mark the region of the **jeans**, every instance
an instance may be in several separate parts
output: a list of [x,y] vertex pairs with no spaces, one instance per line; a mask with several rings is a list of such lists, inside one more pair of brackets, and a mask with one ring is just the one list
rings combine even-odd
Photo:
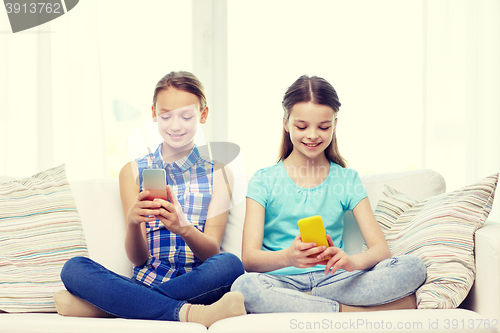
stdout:
[[149,319],[179,321],[179,310],[187,302],[195,304],[211,304],[219,299],[230,290],[231,285],[237,277],[244,273],[243,265],[238,257],[229,253],[219,253],[206,260],[198,267],[187,273],[155,286],[149,286],[132,278],[128,278],[115,273],[88,258],[82,257],[74,257],[66,262],[61,272],[61,278],[67,290],[72,294],[117,317],[136,319]]
[[[371,269],[367,270],[349,272],[344,270],[338,270],[332,275],[325,275],[323,271],[318,271],[294,275],[279,275],[256,273],[248,273],[241,276],[235,281],[231,289],[233,291],[239,291],[244,295],[247,312],[252,313],[291,312],[339,312],[339,303],[354,306],[373,306],[391,302],[414,293],[426,279],[426,268],[420,258],[413,256],[398,256],[381,261]],[[311,291],[311,295],[303,293]]]

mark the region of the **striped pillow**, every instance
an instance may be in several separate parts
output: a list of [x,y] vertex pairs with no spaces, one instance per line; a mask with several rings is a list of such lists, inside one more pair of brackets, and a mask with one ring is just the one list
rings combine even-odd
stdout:
[[498,180],[498,173],[476,183],[453,192],[441,194],[424,200],[415,200],[387,186],[384,190],[375,212],[376,217],[382,227],[393,256],[406,255],[415,255],[422,259],[427,268],[427,280],[416,292],[418,309],[441,308],[455,308],[464,300],[473,284],[475,276],[474,252],[474,233],[486,220],[491,210],[495,191]]
[[83,230],[76,206],[65,171],[65,164],[37,174],[29,178],[0,183],[0,310],[8,312],[56,312],[52,297],[55,292],[64,289],[60,276],[61,267],[70,258],[76,256],[88,256]]

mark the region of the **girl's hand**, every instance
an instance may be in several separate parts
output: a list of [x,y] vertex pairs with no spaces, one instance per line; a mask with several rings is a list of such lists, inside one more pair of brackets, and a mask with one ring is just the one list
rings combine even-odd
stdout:
[[325,246],[317,247],[315,243],[303,243],[300,234],[296,236],[296,237],[289,248],[287,250],[287,255],[289,262],[288,266],[293,266],[299,268],[308,268],[317,265],[320,260],[317,259],[317,255],[325,251]]
[[160,204],[152,201],[144,200],[149,195],[149,191],[140,192],[135,203],[131,207],[128,212],[127,217],[127,222],[130,224],[140,225],[141,223],[148,222],[152,222],[156,220],[156,218],[154,215],[160,214]]
[[182,208],[177,199],[170,186],[167,184],[167,193],[169,198],[172,202],[167,201],[160,199],[155,199],[154,202],[162,204],[159,215],[157,217],[163,224],[168,230],[176,234],[181,235],[183,230],[181,228],[187,225],[191,224],[187,219],[183,213]]
[[[347,255],[344,251],[337,247],[335,247],[332,238],[327,234],[327,240],[329,244],[328,248],[317,256],[318,261],[320,261],[319,264],[326,264],[325,275],[329,273],[333,275],[338,269],[343,269],[347,271],[352,271],[358,269],[357,263],[352,256]],[[327,258],[331,255],[330,259]]]

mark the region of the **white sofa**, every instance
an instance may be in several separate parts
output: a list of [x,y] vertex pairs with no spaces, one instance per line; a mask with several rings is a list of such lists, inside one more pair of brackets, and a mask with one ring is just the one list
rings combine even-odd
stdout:
[[[475,233],[476,280],[470,294],[458,309],[407,310],[355,313],[300,313],[254,314],[225,319],[214,323],[207,331],[214,332],[330,332],[498,332],[500,317],[500,225],[489,221]],[[98,262],[122,275],[131,276],[131,265],[126,256],[123,244],[125,230],[117,180],[104,179],[87,181],[70,181],[72,189],[82,222],[90,257]],[[200,324],[156,321],[62,317],[56,313],[0,314],[0,332],[125,332],[152,331],[175,332],[207,332],[206,328]],[[397,173],[374,175],[361,177],[374,210],[381,195],[383,185],[387,184],[417,199],[422,199],[445,192],[445,182],[440,174],[429,170],[418,170]],[[241,202],[231,209],[222,250],[241,255],[241,235],[245,208],[244,201],[238,198]],[[353,254],[360,251],[363,240],[352,216],[348,213],[345,220],[346,251]],[[236,184],[244,192],[246,179],[237,179]]]

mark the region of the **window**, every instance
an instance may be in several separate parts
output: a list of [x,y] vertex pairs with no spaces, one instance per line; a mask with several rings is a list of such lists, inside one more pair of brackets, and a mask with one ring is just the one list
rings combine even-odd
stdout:
[[260,1],[248,2],[228,1],[228,21],[229,141],[238,143],[242,148],[247,173],[252,174],[260,168],[276,163],[280,143],[283,112],[280,104],[285,90],[302,74],[317,75],[326,78],[337,90],[342,106],[339,113],[337,137],[340,151],[351,167],[363,174],[421,168],[422,78],[422,5],[420,1],[385,1],[382,5],[377,1]]
[[117,0],[98,1],[99,27],[104,113],[109,176],[115,178],[125,163],[138,156],[132,156],[137,149],[132,141],[129,146],[129,138],[132,133],[139,134],[139,139],[143,138],[141,128],[141,124],[146,124],[145,130],[154,130],[151,121],[151,109],[154,87],[160,78],[171,71],[182,70],[191,71],[192,63],[192,6],[190,1],[149,0],[144,2]]

